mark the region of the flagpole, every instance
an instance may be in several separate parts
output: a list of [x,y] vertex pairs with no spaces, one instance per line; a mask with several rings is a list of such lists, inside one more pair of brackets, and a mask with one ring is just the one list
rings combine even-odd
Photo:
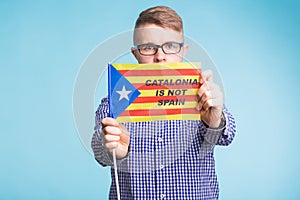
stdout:
[[117,168],[116,155],[116,151],[114,147],[113,152],[113,157],[114,167],[115,181],[117,192],[117,199],[120,200],[120,191],[118,177]]

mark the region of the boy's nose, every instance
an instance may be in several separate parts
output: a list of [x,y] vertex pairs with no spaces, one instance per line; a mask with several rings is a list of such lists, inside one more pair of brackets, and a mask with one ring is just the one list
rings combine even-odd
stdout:
[[160,47],[157,52],[154,56],[154,61],[155,63],[166,62],[166,55],[162,50]]

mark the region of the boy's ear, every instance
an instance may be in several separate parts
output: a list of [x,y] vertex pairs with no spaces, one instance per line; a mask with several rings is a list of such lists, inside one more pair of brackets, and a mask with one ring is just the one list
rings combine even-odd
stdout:
[[184,52],[183,50],[183,56],[185,57],[188,51],[188,44],[185,44],[183,47]]
[[136,59],[137,59],[136,53],[136,49],[132,47],[131,50],[132,55],[133,54]]

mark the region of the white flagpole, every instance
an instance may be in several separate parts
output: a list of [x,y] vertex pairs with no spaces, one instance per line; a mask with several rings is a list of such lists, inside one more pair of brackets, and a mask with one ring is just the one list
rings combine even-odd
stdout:
[[117,192],[117,199],[120,200],[121,200],[120,195],[119,181],[118,178],[117,166],[116,157],[116,152],[114,148],[113,151],[113,157],[114,167],[115,181]]

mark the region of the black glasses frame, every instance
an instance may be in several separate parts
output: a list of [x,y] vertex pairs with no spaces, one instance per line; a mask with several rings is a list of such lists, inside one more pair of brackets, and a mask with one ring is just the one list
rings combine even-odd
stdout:
[[[180,52],[182,47],[183,47],[184,43],[172,42],[167,42],[161,45],[151,44],[143,44],[134,46],[134,48],[138,50],[141,55],[147,56],[151,56],[156,54],[159,48],[161,48],[164,53],[167,54],[176,54]],[[180,48],[179,48],[177,52],[166,52],[164,48],[164,46],[168,45],[169,44],[174,44],[179,45]],[[148,46],[146,45],[150,46],[149,45],[155,48],[155,52],[154,52],[150,54],[146,54],[141,52],[141,48],[144,46]]]

